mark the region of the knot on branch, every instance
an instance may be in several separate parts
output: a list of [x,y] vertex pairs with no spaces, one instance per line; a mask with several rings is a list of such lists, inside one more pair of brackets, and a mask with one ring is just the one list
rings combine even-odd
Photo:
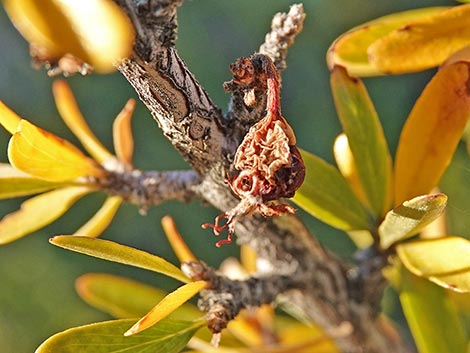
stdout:
[[192,261],[183,263],[182,268],[183,272],[189,277],[194,280],[204,280],[208,282],[207,289],[200,291],[200,297],[198,304],[199,309],[206,312],[206,318],[209,329],[214,333],[219,333],[226,327],[230,320],[236,317],[243,308],[258,307],[262,305],[271,303],[275,300],[276,296],[297,285],[288,276],[274,275],[263,277],[251,277],[245,280],[232,280],[218,273],[202,261]]

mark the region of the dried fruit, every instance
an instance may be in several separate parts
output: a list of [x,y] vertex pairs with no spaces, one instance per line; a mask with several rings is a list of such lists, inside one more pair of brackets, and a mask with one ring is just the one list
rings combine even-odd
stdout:
[[[291,206],[277,201],[282,198],[289,198],[293,196],[304,180],[305,174],[305,168],[300,154],[296,146],[295,136],[290,126],[281,114],[280,97],[280,86],[279,75],[271,59],[264,55],[258,54],[250,58],[240,58],[231,68],[235,78],[230,85],[251,83],[253,75],[253,66],[248,65],[254,61],[260,62],[265,82],[259,82],[258,87],[252,88],[246,91],[244,99],[246,105],[253,105],[253,95],[257,88],[265,88],[266,94],[266,115],[250,128],[236,152],[233,167],[239,172],[237,176],[227,181],[231,189],[241,200],[236,207],[217,216],[214,224],[203,224],[203,228],[212,227],[215,235],[220,235],[221,231],[228,229],[228,238],[217,242],[217,246],[231,242],[235,224],[240,217],[257,212],[266,217],[270,217],[287,213],[294,213],[295,209]],[[222,218],[227,220],[225,224],[220,225]]]

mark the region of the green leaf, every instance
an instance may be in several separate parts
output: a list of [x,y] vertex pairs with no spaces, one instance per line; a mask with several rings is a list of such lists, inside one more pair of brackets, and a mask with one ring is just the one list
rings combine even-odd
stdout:
[[422,229],[441,215],[445,208],[447,203],[447,196],[443,194],[435,194],[431,195],[425,195],[417,197],[405,202],[401,205],[388,212],[384,220],[380,225],[378,229],[382,248],[387,248],[396,242],[410,237],[416,234]]
[[106,240],[80,236],[60,235],[50,239],[51,244],[70,250],[91,256],[107,260],[137,267],[160,273],[186,283],[190,281],[177,267],[160,257],[151,254],[147,252]]
[[401,274],[401,288],[399,294],[400,301],[406,318],[416,344],[420,353],[450,353],[465,352],[466,342],[466,335],[455,306],[447,296],[444,288],[439,287],[428,281],[419,277],[415,276],[402,267]]
[[35,194],[40,193],[63,186],[63,183],[58,183],[50,182],[40,179],[35,178],[18,170],[17,170],[8,164],[0,163],[0,199],[5,199]]
[[194,281],[186,284],[178,288],[164,297],[158,304],[128,330],[125,334],[127,336],[134,335],[144,330],[145,330],[159,322],[180,307],[195,295],[207,286],[207,281]]
[[178,353],[184,348],[189,340],[195,333],[200,328],[204,325],[204,321],[181,321],[166,319],[150,328],[145,334],[139,334],[128,337],[123,336],[123,332],[135,321],[131,319],[117,320],[98,323],[73,328],[54,335],[41,344],[35,353],[115,353],[119,352],[132,353],[152,352],[153,353]]
[[337,169],[318,157],[306,151],[300,150],[306,167],[306,177],[303,184],[296,193],[292,200],[303,209],[322,221],[332,226],[346,231],[353,230],[368,229],[371,227],[368,214],[344,178]]
[[20,209],[5,216],[0,222],[0,244],[5,244],[11,242],[42,228],[51,223],[60,217],[80,198],[94,190],[93,188],[82,186],[70,186],[47,192],[29,199],[22,203]]
[[460,237],[448,237],[420,240],[402,244],[397,246],[397,253],[400,259],[408,270],[417,276],[424,277],[433,282],[441,286],[457,292],[470,292],[470,241]]
[[[109,274],[97,273],[88,273],[78,278],[76,282],[76,289],[82,299],[92,306],[108,313],[117,318],[131,318],[140,317],[144,315],[154,307],[156,303],[160,302],[168,293],[153,287],[127,278]],[[201,312],[192,304],[186,303],[172,313],[171,316],[174,319],[183,319],[190,320],[195,319],[201,316]]]
[[391,159],[387,144],[377,113],[362,81],[349,76],[343,67],[335,67],[331,75],[331,87],[337,111],[344,131],[347,137],[361,184],[366,195],[371,212],[376,218],[380,218],[390,208],[391,188]]

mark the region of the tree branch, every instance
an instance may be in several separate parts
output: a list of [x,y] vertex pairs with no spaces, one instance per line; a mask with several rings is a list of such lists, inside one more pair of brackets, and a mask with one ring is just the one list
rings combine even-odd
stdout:
[[[176,35],[176,11],[182,0],[115,0],[128,13],[135,26],[137,35],[134,54],[120,65],[119,69],[134,88],[155,119],[165,135],[199,175],[201,183],[191,188],[196,195],[222,211],[230,210],[238,201],[224,182],[236,150],[249,126],[261,118],[265,107],[265,94],[255,95],[255,103],[249,109],[243,101],[247,90],[243,87],[228,87],[232,94],[229,110],[225,119],[173,48]],[[370,281],[362,276],[351,276],[351,268],[342,261],[321,247],[297,217],[290,215],[268,219],[258,216],[243,217],[235,228],[238,243],[247,244],[256,249],[262,269],[261,276],[282,279],[272,283],[278,293],[284,293],[289,299],[304,311],[307,316],[327,329],[334,329],[344,322],[350,322],[355,329],[350,335],[337,338],[337,344],[343,352],[366,352],[395,353],[408,351],[402,342],[389,336],[377,319],[377,302],[381,298],[384,280],[380,273],[381,267],[372,269],[379,280]],[[284,68],[287,49],[301,29],[304,15],[301,6],[294,6],[288,14],[276,15],[272,30],[261,50],[274,58],[279,69]],[[295,290],[285,284],[300,284]],[[368,294],[369,299],[357,294]]]

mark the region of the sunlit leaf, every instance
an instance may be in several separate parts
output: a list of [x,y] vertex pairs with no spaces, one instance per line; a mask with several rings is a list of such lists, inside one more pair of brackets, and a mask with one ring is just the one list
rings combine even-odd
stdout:
[[362,203],[366,203],[366,196],[362,187],[359,177],[356,165],[353,154],[352,154],[346,134],[342,133],[336,137],[333,147],[333,150],[336,163],[340,172],[345,178],[359,199]]
[[338,38],[330,47],[328,51],[327,58],[328,67],[332,70],[334,66],[341,66],[345,67],[350,75],[355,76],[371,76],[384,74],[369,62],[367,48],[378,39],[416,19],[425,18],[429,16],[443,11],[446,7],[433,7],[431,8],[424,8],[397,13],[385,16],[363,24],[357,27],[352,29]]
[[174,252],[181,263],[188,261],[195,261],[196,258],[183,238],[179,232],[173,219],[171,216],[166,215],[161,219],[161,223],[165,234]]
[[415,20],[375,41],[368,49],[369,61],[381,71],[394,74],[424,70],[441,64],[452,54],[470,44],[470,28],[468,24],[470,20],[470,5],[460,5],[424,18]]
[[93,133],[87,123],[80,110],[73,94],[69,86],[65,80],[56,80],[53,84],[53,94],[57,108],[62,118],[69,128],[80,141],[84,147],[94,159],[101,163],[112,157],[112,154],[107,150]]
[[470,93],[468,89],[470,80],[470,64],[461,62],[444,67],[440,70],[426,87],[413,108],[402,130],[395,158],[395,205],[399,204],[418,195],[429,193],[438,183],[442,175],[450,162],[470,114]]
[[204,325],[204,321],[180,321],[167,319],[152,327],[144,334],[138,334],[130,337],[126,337],[122,334],[128,326],[132,324],[133,319],[124,319],[91,324],[70,329],[57,334],[49,338],[37,349],[35,353],[113,353],[121,352],[132,353],[142,352],[163,353],[178,353],[184,348],[189,340],[195,333],[198,329]]
[[129,99],[125,106],[118,115],[114,121],[113,126],[113,137],[115,152],[118,159],[128,165],[132,165],[132,161],[134,146],[134,142],[131,125],[131,121],[136,104],[135,100]]
[[23,202],[19,210],[5,216],[0,222],[0,244],[9,243],[44,227],[57,219],[61,216],[80,198],[94,190],[84,186],[71,186],[47,192],[29,199]]
[[166,296],[148,313],[143,317],[128,330],[125,332],[125,336],[134,335],[156,324],[180,307],[201,290],[207,286],[207,282],[203,281],[196,281],[185,284]]
[[63,183],[54,183],[32,177],[12,167],[8,164],[0,163],[0,199],[4,199],[40,193],[63,186]]
[[[81,298],[85,300],[89,305],[109,313],[116,318],[130,318],[141,317],[151,310],[154,305],[165,297],[167,293],[159,289],[127,278],[109,274],[93,273],[89,273],[78,278],[76,282],[76,288]],[[186,303],[173,312],[170,316],[174,319],[178,319],[193,320],[201,316],[201,312],[193,305]]]
[[9,160],[14,167],[31,175],[45,180],[58,182],[72,180],[81,176],[94,176],[98,177],[104,175],[104,170],[94,161],[86,156],[72,144],[48,132],[37,127],[25,120],[21,120],[18,130],[9,141],[8,152]]
[[466,342],[466,336],[457,311],[451,300],[447,297],[445,289],[441,288],[426,280],[413,275],[405,269],[402,269],[399,297],[406,318],[416,344],[420,353],[448,353],[465,352]]
[[306,177],[304,183],[296,193],[292,200],[303,209],[322,221],[334,227],[344,230],[366,229],[370,229],[369,216],[346,181],[336,168],[326,162],[318,157],[306,151],[300,151],[306,167]]
[[128,18],[116,4],[108,0],[93,1],[89,0],[76,1],[72,0],[43,0],[39,2],[35,0],[4,0],[4,6],[11,20],[29,43],[39,49],[46,56],[51,59],[58,59],[68,53],[85,61],[90,64],[99,72],[107,72],[114,71],[114,64],[118,61],[129,55],[132,49],[134,37],[134,30]]
[[107,240],[80,236],[74,236],[62,235],[51,238],[50,242],[55,245],[66,249],[106,260],[120,263],[145,269],[166,275],[185,283],[189,282],[189,279],[175,266],[162,258],[143,251]]
[[0,125],[2,125],[10,134],[14,134],[17,130],[20,120],[21,122],[21,117],[19,116],[8,107],[1,101],[0,102]]
[[413,273],[419,276],[427,278],[439,285],[453,290],[459,292],[470,292],[470,241],[460,237],[445,237],[433,239],[419,240],[408,243],[401,244],[397,246],[397,253],[406,268]]
[[446,207],[447,201],[447,196],[443,194],[434,194],[430,195],[425,195],[414,198],[405,202],[399,206],[388,212],[378,229],[382,248],[387,248],[395,242],[406,239],[416,234],[422,229],[440,216]]
[[105,201],[101,208],[94,214],[92,218],[88,221],[73,234],[76,235],[81,235],[89,237],[96,237],[100,236],[109,225],[112,221],[115,215],[123,201],[123,199],[119,196],[109,196]]
[[372,214],[378,219],[390,208],[391,172],[391,158],[379,119],[372,102],[363,83],[359,79],[351,78],[342,67],[336,67],[331,73],[331,87],[337,112],[349,144],[360,181],[367,198],[367,202]]

